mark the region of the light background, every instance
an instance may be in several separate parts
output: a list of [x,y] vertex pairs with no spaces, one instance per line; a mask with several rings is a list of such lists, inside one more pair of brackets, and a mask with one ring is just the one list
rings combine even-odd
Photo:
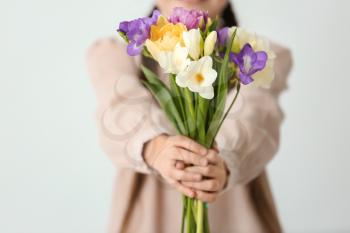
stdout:
[[[114,169],[98,145],[93,117],[95,98],[86,73],[84,56],[86,49],[96,38],[113,35],[116,23],[123,19],[130,19],[145,14],[152,1],[136,1],[104,0],[100,1],[66,0],[16,0],[2,1],[0,9],[0,104],[1,108],[0,133],[0,233],[104,233],[108,217]],[[350,1],[344,0],[264,0],[235,0],[235,6],[242,25],[266,35],[293,49],[294,69],[289,82],[290,90],[283,95],[281,103],[287,116],[282,129],[282,143],[278,155],[269,167],[274,192],[286,232],[297,233],[350,232],[350,181],[349,156],[350,106],[349,77]]]

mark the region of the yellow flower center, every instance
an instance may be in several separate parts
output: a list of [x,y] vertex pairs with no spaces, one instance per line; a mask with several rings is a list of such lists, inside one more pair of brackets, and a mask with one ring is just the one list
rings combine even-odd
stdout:
[[156,25],[152,25],[150,31],[150,40],[155,43],[160,50],[165,51],[171,51],[175,48],[176,44],[180,43],[181,46],[185,46],[183,41],[182,34],[185,31],[187,31],[186,26],[180,23],[176,24],[169,23],[167,19],[163,16],[159,16],[158,20]]
[[198,73],[195,75],[195,79],[199,85],[200,84],[204,81],[204,78],[202,74]]

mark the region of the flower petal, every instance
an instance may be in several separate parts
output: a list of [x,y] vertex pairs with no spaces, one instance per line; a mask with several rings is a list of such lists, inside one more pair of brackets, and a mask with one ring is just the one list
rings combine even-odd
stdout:
[[217,33],[216,31],[212,31],[207,37],[205,40],[204,45],[204,55],[207,56],[212,54],[214,50],[217,39]]
[[199,29],[192,29],[189,31],[184,31],[183,34],[183,39],[186,46],[188,48],[190,57],[195,60],[199,60],[198,59],[201,53],[201,46],[203,42],[201,41],[203,40]]
[[207,86],[209,87],[205,87],[201,88],[200,92],[199,90],[199,95],[204,98],[207,99],[212,99],[214,96],[214,88],[211,86]]
[[215,81],[217,77],[217,71],[213,69],[212,69],[205,71],[205,78],[202,84],[202,86],[211,86]]
[[118,30],[125,33],[128,32],[129,22],[128,21],[124,21],[119,24],[119,29]]
[[251,72],[252,73],[257,73],[255,72],[260,71],[264,69],[266,65],[267,59],[267,53],[263,51],[261,51],[254,53],[256,54],[256,58],[255,62],[251,65],[253,65]]
[[239,72],[239,75],[238,75],[242,84],[246,85],[254,81],[251,76],[248,75],[242,72]]
[[204,29],[208,20],[208,13],[203,11],[192,10],[188,10],[180,7],[175,7],[172,11],[172,12],[169,18],[169,21],[175,24],[177,23],[181,23],[185,25],[188,30],[200,27]]
[[132,43],[129,43],[127,47],[127,51],[128,55],[133,56],[139,55],[141,53],[142,49],[142,45],[140,46],[136,44],[138,43],[134,42],[130,42]]
[[145,43],[145,45],[147,49],[155,60],[158,61],[159,59],[160,50],[158,48],[151,40],[147,39]]
[[225,45],[228,38],[228,32],[229,28],[227,27],[225,27],[221,29],[218,32],[218,42],[219,44],[224,46]]
[[177,74],[184,70],[189,63],[190,62],[188,58],[188,50],[186,47],[182,47],[178,44],[175,48],[174,51],[161,51],[160,50],[157,62],[158,61],[159,65],[163,68],[165,73],[168,73]]

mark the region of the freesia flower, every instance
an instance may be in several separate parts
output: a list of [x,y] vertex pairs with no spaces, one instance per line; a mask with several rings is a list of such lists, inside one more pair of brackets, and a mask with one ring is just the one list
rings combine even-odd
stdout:
[[148,50],[154,59],[158,62],[160,66],[164,69],[165,73],[171,73],[176,74],[185,68],[189,61],[188,56],[188,51],[183,40],[183,34],[186,30],[186,27],[182,23],[174,24],[170,23],[163,15],[158,18],[157,24],[151,26],[150,34],[150,38],[146,40],[145,45]]
[[227,40],[229,36],[229,29],[228,27],[224,27],[220,29],[220,31],[219,29],[217,33],[218,35],[218,43],[221,45],[225,45],[227,42]]
[[[261,70],[250,77],[254,80],[253,85],[256,86],[260,86],[268,88],[273,80],[275,76],[274,67],[274,61],[276,56],[272,49],[271,49],[269,41],[263,37],[250,32],[243,28],[237,28],[236,37],[233,44],[232,49],[233,53],[238,53],[242,50],[246,43],[249,43],[254,51],[264,51],[267,55],[267,59],[265,67]],[[225,46],[228,42],[228,38],[230,38],[236,28],[236,27],[227,28],[227,27],[218,31],[218,41],[219,45]]]
[[211,31],[205,40],[204,45],[204,55],[207,56],[211,55],[213,53],[217,39],[217,33],[216,31],[212,31],[212,33]]
[[179,7],[175,7],[177,8],[174,8],[169,18],[169,21],[175,24],[177,23],[181,23],[185,25],[186,26],[188,30],[196,28],[201,28],[201,29],[205,28],[206,25],[208,21],[208,13],[203,11],[191,10],[187,10],[183,8]]
[[254,81],[252,77],[252,75],[259,71],[263,70],[266,64],[267,59],[267,55],[266,52],[262,51],[254,52],[254,51],[250,44],[246,43],[243,48],[238,54],[232,53],[230,55],[230,60],[231,60],[239,67],[239,71],[238,75],[242,83],[246,85]]
[[203,40],[199,29],[191,29],[191,30],[183,32],[183,39],[186,46],[188,48],[190,57],[195,60],[199,60],[198,59],[201,54],[201,53],[203,46]]
[[196,61],[191,61],[189,65],[181,72],[176,76],[176,81],[177,85],[184,88],[187,87],[193,92],[197,92],[202,97],[208,99],[212,99],[214,96],[214,90],[212,85],[217,77],[217,73],[212,67],[213,62],[211,56],[205,56]]
[[157,22],[158,16],[159,18],[160,12],[156,10],[154,11],[153,12],[152,17],[148,17],[140,18],[130,21],[124,21],[119,24],[119,28],[117,31],[122,33],[128,38],[129,42],[128,46],[127,47],[127,53],[131,56],[139,55],[141,53],[144,43],[149,36],[150,27]]

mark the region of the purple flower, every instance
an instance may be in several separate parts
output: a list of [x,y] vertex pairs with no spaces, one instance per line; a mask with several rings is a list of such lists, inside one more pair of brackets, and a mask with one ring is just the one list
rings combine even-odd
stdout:
[[254,81],[251,76],[257,72],[263,70],[265,67],[267,60],[268,57],[266,52],[262,51],[255,52],[249,43],[248,43],[246,44],[245,44],[241,51],[237,54],[231,52],[230,55],[230,61],[233,61],[239,68],[239,73],[238,75],[240,79],[242,84],[246,85]]
[[129,41],[129,43],[127,47],[127,52],[130,56],[134,56],[140,54],[142,50],[142,47],[144,43],[149,37],[150,29],[151,25],[155,24],[157,21],[160,14],[159,10],[154,10],[156,11],[153,11],[152,17],[148,17],[140,18],[130,21],[124,21],[119,24],[119,28],[118,31],[123,33],[124,34],[125,34]]
[[221,45],[225,45],[229,35],[228,34],[229,28],[227,27],[223,27],[225,28],[221,28],[217,33],[218,33],[218,44]]
[[208,20],[208,13],[203,11],[189,10],[179,7],[175,7],[177,8],[174,8],[170,17],[169,16],[169,21],[174,24],[179,23],[181,23],[185,25],[188,30],[200,27],[200,28],[204,29]]

